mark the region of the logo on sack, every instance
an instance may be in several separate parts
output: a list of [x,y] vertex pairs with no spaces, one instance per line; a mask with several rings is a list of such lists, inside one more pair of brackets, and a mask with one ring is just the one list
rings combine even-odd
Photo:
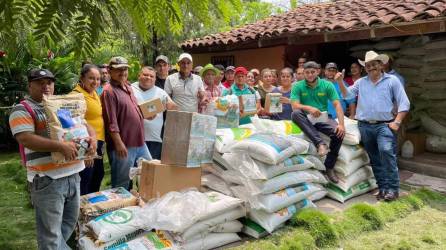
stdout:
[[104,218],[104,222],[106,222],[112,224],[124,224],[128,222],[133,219],[133,215],[132,211],[124,209],[120,209],[111,213],[110,215]]

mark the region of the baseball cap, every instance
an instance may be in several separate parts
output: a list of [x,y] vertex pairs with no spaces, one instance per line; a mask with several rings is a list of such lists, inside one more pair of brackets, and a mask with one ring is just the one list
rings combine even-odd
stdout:
[[128,62],[126,58],[119,56],[115,57],[112,57],[109,62],[109,65],[107,65],[111,68],[129,68]]
[[333,62],[330,62],[326,64],[325,69],[332,69],[333,68],[337,70],[338,69],[337,64]]
[[235,67],[233,66],[227,66],[225,70],[225,72],[230,71],[235,71]]
[[235,68],[235,74],[239,74],[240,73],[244,75],[247,75],[248,72],[246,68],[244,67],[239,67]]
[[310,61],[306,62],[303,66],[304,69],[312,68],[316,69],[320,69],[320,65],[317,63],[313,61]]
[[179,62],[186,58],[187,59],[191,61],[192,63],[192,56],[188,53],[183,53],[179,56],[178,61]]
[[163,61],[168,64],[169,64],[169,60],[166,56],[162,55],[160,55],[156,57],[155,63],[156,65],[159,61]]
[[29,82],[41,79],[49,79],[53,81],[55,81],[55,78],[52,72],[48,70],[44,69],[33,69],[28,72],[28,76],[27,77]]
[[223,65],[219,64],[213,66],[220,71],[225,71],[225,67]]

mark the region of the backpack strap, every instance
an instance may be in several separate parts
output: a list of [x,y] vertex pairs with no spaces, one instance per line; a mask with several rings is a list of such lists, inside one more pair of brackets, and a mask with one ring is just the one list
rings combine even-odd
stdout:
[[[36,121],[36,115],[35,113],[29,104],[24,100],[20,101],[20,105],[21,103],[30,115],[35,123]],[[26,158],[25,149],[23,145],[21,144],[19,144],[19,148],[21,159],[22,164],[25,168],[26,166]]]

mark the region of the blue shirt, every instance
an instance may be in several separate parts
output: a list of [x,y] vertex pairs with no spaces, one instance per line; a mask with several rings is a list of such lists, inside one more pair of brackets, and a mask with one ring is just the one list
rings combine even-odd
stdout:
[[[291,104],[282,104],[282,111],[281,113],[273,114],[271,118],[271,119],[276,120],[291,120],[291,115],[293,111],[292,108]],[[290,100],[291,88],[288,92],[284,93],[280,91],[278,87],[277,87],[272,90],[272,93],[281,93],[283,97],[289,98]]]
[[405,81],[403,77],[397,72],[393,69],[390,71],[386,73],[389,74],[396,76],[400,81],[404,88],[405,84]]
[[396,104],[398,112],[407,112],[410,108],[410,103],[403,87],[398,78],[390,74],[384,73],[382,77],[376,84],[372,83],[368,76],[363,77],[357,80],[354,85],[350,86],[348,89],[349,96],[358,96],[358,101],[357,110],[355,118],[358,120],[367,121],[388,121],[394,119],[392,111],[394,108],[394,104]]
[[[356,98],[347,98],[349,99],[344,98],[340,98],[340,102],[343,110],[345,114],[348,105],[356,102]],[[332,101],[328,101],[328,110],[327,108],[328,113],[332,119],[336,119],[337,117],[336,110],[334,106]],[[335,88],[337,93],[338,93],[339,97],[342,97],[342,94],[338,83],[336,82],[332,82]],[[344,81],[344,85],[347,89],[348,86]],[[330,80],[326,79],[326,80],[331,82]]]

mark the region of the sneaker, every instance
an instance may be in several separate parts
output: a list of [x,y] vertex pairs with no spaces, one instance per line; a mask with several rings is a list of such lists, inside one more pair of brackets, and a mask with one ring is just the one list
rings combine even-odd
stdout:
[[399,193],[397,192],[391,191],[387,191],[389,192],[386,192],[384,196],[384,200],[387,202],[390,202],[398,199],[399,197]]
[[383,200],[385,197],[386,192],[381,190],[376,194],[376,199],[379,200]]
[[321,144],[318,146],[318,150],[317,151],[319,156],[322,157],[328,154],[328,146],[325,144]]
[[334,170],[335,169],[328,169],[326,172],[326,174],[329,180],[334,183],[338,183],[339,181],[339,179],[336,174]]

